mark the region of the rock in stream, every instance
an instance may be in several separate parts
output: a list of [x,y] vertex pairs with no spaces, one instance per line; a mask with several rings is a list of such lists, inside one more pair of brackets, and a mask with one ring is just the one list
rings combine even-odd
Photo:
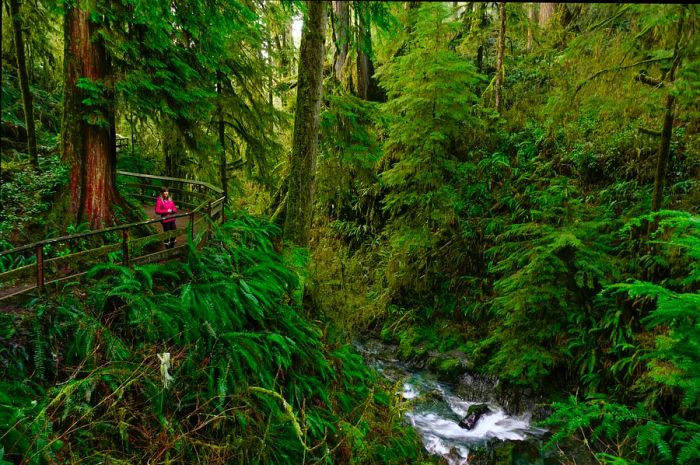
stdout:
[[[527,411],[521,415],[510,415],[495,399],[497,380],[466,376],[459,379],[465,383],[451,384],[438,381],[435,376],[424,370],[417,370],[397,360],[391,347],[376,341],[370,341],[355,345],[368,362],[392,382],[402,382],[402,390],[396,393],[411,404],[406,414],[406,421],[417,430],[427,451],[443,457],[449,465],[493,465],[497,464],[540,465],[547,464],[539,455],[538,446],[547,431],[530,425],[530,415]],[[493,460],[495,451],[501,451],[505,449],[517,451],[523,449],[531,456],[536,452],[539,458],[527,459],[520,461],[512,458],[507,461]]]

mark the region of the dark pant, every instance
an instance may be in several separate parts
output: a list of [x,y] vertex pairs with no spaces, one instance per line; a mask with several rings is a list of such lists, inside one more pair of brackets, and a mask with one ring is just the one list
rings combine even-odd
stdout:
[[[175,244],[176,240],[174,234],[169,234],[171,235],[166,236],[164,240],[164,244],[165,248],[173,248]],[[176,230],[176,221],[171,221],[169,222],[163,222],[162,224],[164,232]]]

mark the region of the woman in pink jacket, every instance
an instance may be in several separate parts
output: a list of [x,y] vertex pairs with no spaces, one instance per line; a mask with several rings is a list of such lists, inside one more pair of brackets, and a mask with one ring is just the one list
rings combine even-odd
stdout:
[[[162,224],[164,232],[170,231],[176,229],[176,219],[171,216],[177,212],[177,208],[173,200],[169,196],[169,192],[167,187],[161,187],[161,194],[157,197],[155,209],[156,214],[162,215]],[[172,234],[164,239],[164,246],[167,248],[173,248],[176,240]]]

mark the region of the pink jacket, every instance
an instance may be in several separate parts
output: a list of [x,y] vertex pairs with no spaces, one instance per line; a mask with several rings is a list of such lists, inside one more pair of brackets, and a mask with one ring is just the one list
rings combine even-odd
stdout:
[[[156,201],[155,212],[163,217],[163,223],[169,223],[175,221],[175,218],[168,218],[168,215],[172,214],[177,213],[177,208],[173,200],[171,199],[164,200],[161,196],[158,196]],[[171,212],[167,212],[170,208]]]

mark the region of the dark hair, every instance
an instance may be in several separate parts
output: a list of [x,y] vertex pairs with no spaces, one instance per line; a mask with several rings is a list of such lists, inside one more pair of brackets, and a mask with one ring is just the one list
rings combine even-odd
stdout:
[[161,195],[164,192],[169,191],[169,188],[166,186],[164,186],[160,188]]

